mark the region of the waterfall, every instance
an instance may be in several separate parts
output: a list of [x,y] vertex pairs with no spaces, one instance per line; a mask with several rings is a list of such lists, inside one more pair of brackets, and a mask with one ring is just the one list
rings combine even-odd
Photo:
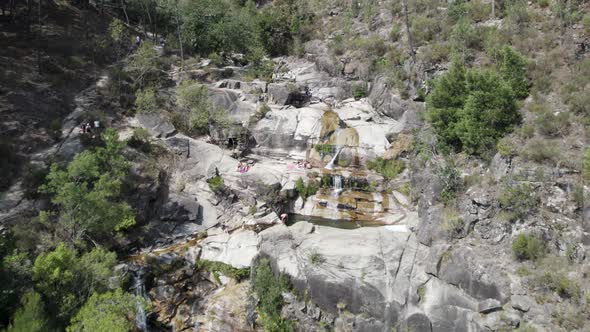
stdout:
[[334,175],[333,178],[333,193],[336,197],[342,190],[342,179],[341,175]]
[[334,166],[335,162],[343,148],[345,147],[343,146],[338,148],[336,153],[329,163],[325,167],[325,169],[329,169],[330,170],[334,168]]
[[[140,267],[138,271],[134,277],[134,287],[135,295],[143,299],[147,299],[143,275],[144,275],[143,267]],[[137,301],[136,325],[140,331],[144,332],[148,332],[147,321],[146,313],[144,308],[143,301]]]

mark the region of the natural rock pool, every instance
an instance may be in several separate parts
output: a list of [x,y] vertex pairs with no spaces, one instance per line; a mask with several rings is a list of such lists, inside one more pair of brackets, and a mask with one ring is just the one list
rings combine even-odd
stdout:
[[337,228],[342,229],[355,229],[365,227],[380,227],[385,225],[381,222],[377,221],[363,220],[351,220],[347,219],[337,220],[318,217],[302,216],[300,215],[290,214],[287,223],[288,227],[298,222],[305,221],[315,225],[322,226]]

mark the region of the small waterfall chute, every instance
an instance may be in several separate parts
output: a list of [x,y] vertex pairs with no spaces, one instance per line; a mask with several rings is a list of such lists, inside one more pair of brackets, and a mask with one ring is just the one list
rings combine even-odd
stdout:
[[141,297],[137,302],[136,324],[138,329],[143,332],[148,332],[147,317],[144,306],[143,299],[147,299],[147,296],[145,288],[144,276],[144,272],[141,266],[138,271],[134,277],[134,291],[136,296]]
[[333,195],[337,196],[343,190],[342,187],[342,176],[340,175],[334,175],[333,178]]
[[340,153],[344,147],[345,146],[342,146],[338,148],[336,153],[329,163],[325,166],[325,170],[326,169],[332,170],[334,167],[334,165]]

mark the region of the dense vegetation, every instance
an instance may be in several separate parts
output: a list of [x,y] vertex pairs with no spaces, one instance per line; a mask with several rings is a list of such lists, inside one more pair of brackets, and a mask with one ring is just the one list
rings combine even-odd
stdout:
[[282,318],[281,313],[281,309],[283,305],[283,298],[282,293],[289,290],[289,283],[285,276],[275,276],[272,271],[269,259],[262,258],[256,267],[252,276],[252,290],[256,293],[259,302],[258,306],[260,317],[261,327],[266,331],[273,332],[284,331],[282,332],[295,331],[295,322]]
[[111,289],[110,279],[114,276],[113,268],[117,262],[116,254],[106,249],[113,245],[113,235],[122,232],[135,223],[135,213],[120,193],[128,172],[128,161],[122,151],[126,143],[119,140],[115,130],[107,130],[93,143],[97,146],[81,152],[67,165],[52,165],[40,190],[52,203],[48,209],[41,212],[38,218],[28,221],[28,230],[15,227],[16,237],[10,232],[3,233],[0,240],[2,269],[0,275],[3,282],[0,300],[2,304],[1,319],[5,323],[18,305],[19,297],[24,294],[20,308],[14,314],[9,331],[34,331],[63,330],[69,325],[70,331],[127,331],[129,326],[134,326],[134,312],[138,300],[119,289]]
[[486,70],[466,69],[459,62],[454,62],[448,73],[436,80],[432,91],[428,96],[428,118],[434,127],[443,149],[449,147],[457,151],[463,150],[469,154],[484,155],[494,151],[498,139],[510,131],[519,124],[520,118],[516,101],[516,97],[525,97],[528,93],[528,84],[522,58],[510,48],[504,47],[500,53],[499,70]]

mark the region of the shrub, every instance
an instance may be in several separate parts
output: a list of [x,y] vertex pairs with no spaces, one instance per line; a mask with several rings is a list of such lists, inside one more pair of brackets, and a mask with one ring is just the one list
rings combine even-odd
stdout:
[[240,281],[248,277],[249,277],[250,273],[249,269],[242,269],[236,268],[232,266],[221,262],[205,260],[199,260],[196,265],[196,270],[203,271],[207,271],[216,274],[220,273],[227,277],[229,277],[239,282]]
[[529,124],[524,124],[521,128],[519,134],[519,136],[525,139],[528,139],[533,137],[535,133],[535,128],[533,125]]
[[583,328],[587,320],[587,314],[571,307],[569,310],[565,309],[556,311],[552,314],[558,325],[568,331],[579,330]]
[[424,16],[414,16],[411,20],[411,26],[410,28],[411,34],[417,46],[421,46],[432,40],[437,33],[440,27],[437,19]]
[[366,53],[369,58],[382,57],[386,53],[388,49],[385,43],[384,39],[377,35],[370,35],[372,36],[362,38],[358,38],[351,41],[352,46],[356,49],[362,50]]
[[223,178],[219,175],[218,175],[208,180],[209,189],[210,188],[213,192],[218,193],[225,187],[225,186]]
[[207,87],[191,80],[185,80],[176,88],[176,96],[178,105],[182,107],[190,110],[189,120],[191,132],[199,134],[206,133],[209,131],[209,124],[216,124],[224,127],[228,125],[227,115],[224,111],[215,109],[209,99]]
[[129,146],[138,149],[140,149],[145,152],[149,152],[150,148],[151,148],[150,143],[150,138],[151,136],[148,130],[142,127],[138,127],[133,129],[133,135],[129,138],[128,143]]
[[527,70],[528,62],[522,55],[509,46],[504,46],[496,53],[495,57],[496,65],[504,80],[508,82],[516,97],[521,98],[526,98],[529,93],[529,88],[530,84],[527,75]]
[[543,242],[533,235],[527,235],[521,233],[513,240],[512,245],[512,250],[516,258],[520,260],[536,260],[540,258],[544,255],[545,248]]
[[313,265],[320,265],[324,263],[326,261],[322,254],[319,253],[315,251],[309,254],[309,262]]
[[514,156],[517,155],[517,148],[509,138],[506,137],[498,141],[497,146],[498,153],[503,157],[509,158]]
[[537,284],[542,287],[546,288],[552,291],[557,293],[560,297],[570,299],[579,299],[581,295],[581,291],[579,286],[576,281],[572,280],[567,277],[561,272],[546,272],[536,280]]
[[508,212],[509,221],[516,221],[524,218],[537,208],[540,201],[535,188],[529,184],[521,184],[508,186],[500,193],[498,200],[502,209]]
[[461,180],[459,172],[454,163],[452,159],[446,159],[443,164],[436,168],[436,173],[438,178],[442,185],[441,193],[440,195],[441,201],[447,204],[456,198],[457,192],[459,191],[461,184]]
[[544,135],[551,136],[555,136],[563,134],[569,125],[569,112],[559,112],[556,114],[550,111],[545,111],[538,115],[536,122],[537,127],[540,133]]
[[218,53],[212,53],[208,55],[209,60],[210,58],[211,63],[217,67],[223,67],[223,66],[225,63],[223,56]]
[[427,119],[432,125],[437,135],[441,147],[447,146],[457,150],[463,150],[469,154],[480,155],[485,155],[494,150],[497,140],[510,131],[520,120],[515,98],[508,83],[492,71],[466,70],[461,64],[454,62],[449,71],[434,82],[434,87],[427,99]]
[[367,87],[366,83],[357,83],[353,85],[352,90],[353,97],[357,100],[367,97],[368,94]]
[[583,24],[586,36],[590,36],[590,13],[588,13],[584,15],[582,19],[582,24]]
[[251,116],[249,120],[249,124],[252,125],[256,123],[265,117],[267,113],[271,111],[271,108],[265,103],[261,105],[255,114]]
[[304,203],[307,198],[316,194],[319,189],[319,187],[318,183],[314,180],[310,180],[308,184],[306,185],[301,177],[296,181],[295,185],[300,197],[304,200]]
[[281,310],[283,306],[283,293],[289,290],[290,286],[286,277],[282,276],[275,276],[272,271],[270,262],[267,258],[263,258],[253,270],[252,281],[252,289],[258,298],[258,311],[260,315],[260,322],[264,331],[280,331],[289,332],[295,331],[295,325],[293,321],[283,319],[281,315]]
[[405,164],[403,161],[394,159],[386,160],[381,157],[379,157],[374,160],[367,161],[367,166],[370,170],[374,170],[384,176],[385,180],[390,180],[395,178],[402,173],[405,168]]
[[521,152],[520,154],[524,159],[533,161],[537,162],[550,161],[556,161],[559,157],[559,152],[553,143],[543,139],[536,138],[529,141]]
[[322,154],[327,155],[331,154],[334,150],[333,145],[317,143],[314,147],[314,148],[318,153]]
[[434,43],[425,48],[420,54],[420,56],[426,63],[433,64],[445,62],[448,60],[451,49],[448,43],[440,42],[442,43]]
[[157,97],[155,89],[151,88],[149,88],[142,90],[137,90],[136,95],[135,105],[137,112],[142,113],[154,113],[158,111],[158,104]]
[[583,171],[582,169],[583,178],[588,181],[590,181],[590,148],[587,148],[584,154],[583,161]]

